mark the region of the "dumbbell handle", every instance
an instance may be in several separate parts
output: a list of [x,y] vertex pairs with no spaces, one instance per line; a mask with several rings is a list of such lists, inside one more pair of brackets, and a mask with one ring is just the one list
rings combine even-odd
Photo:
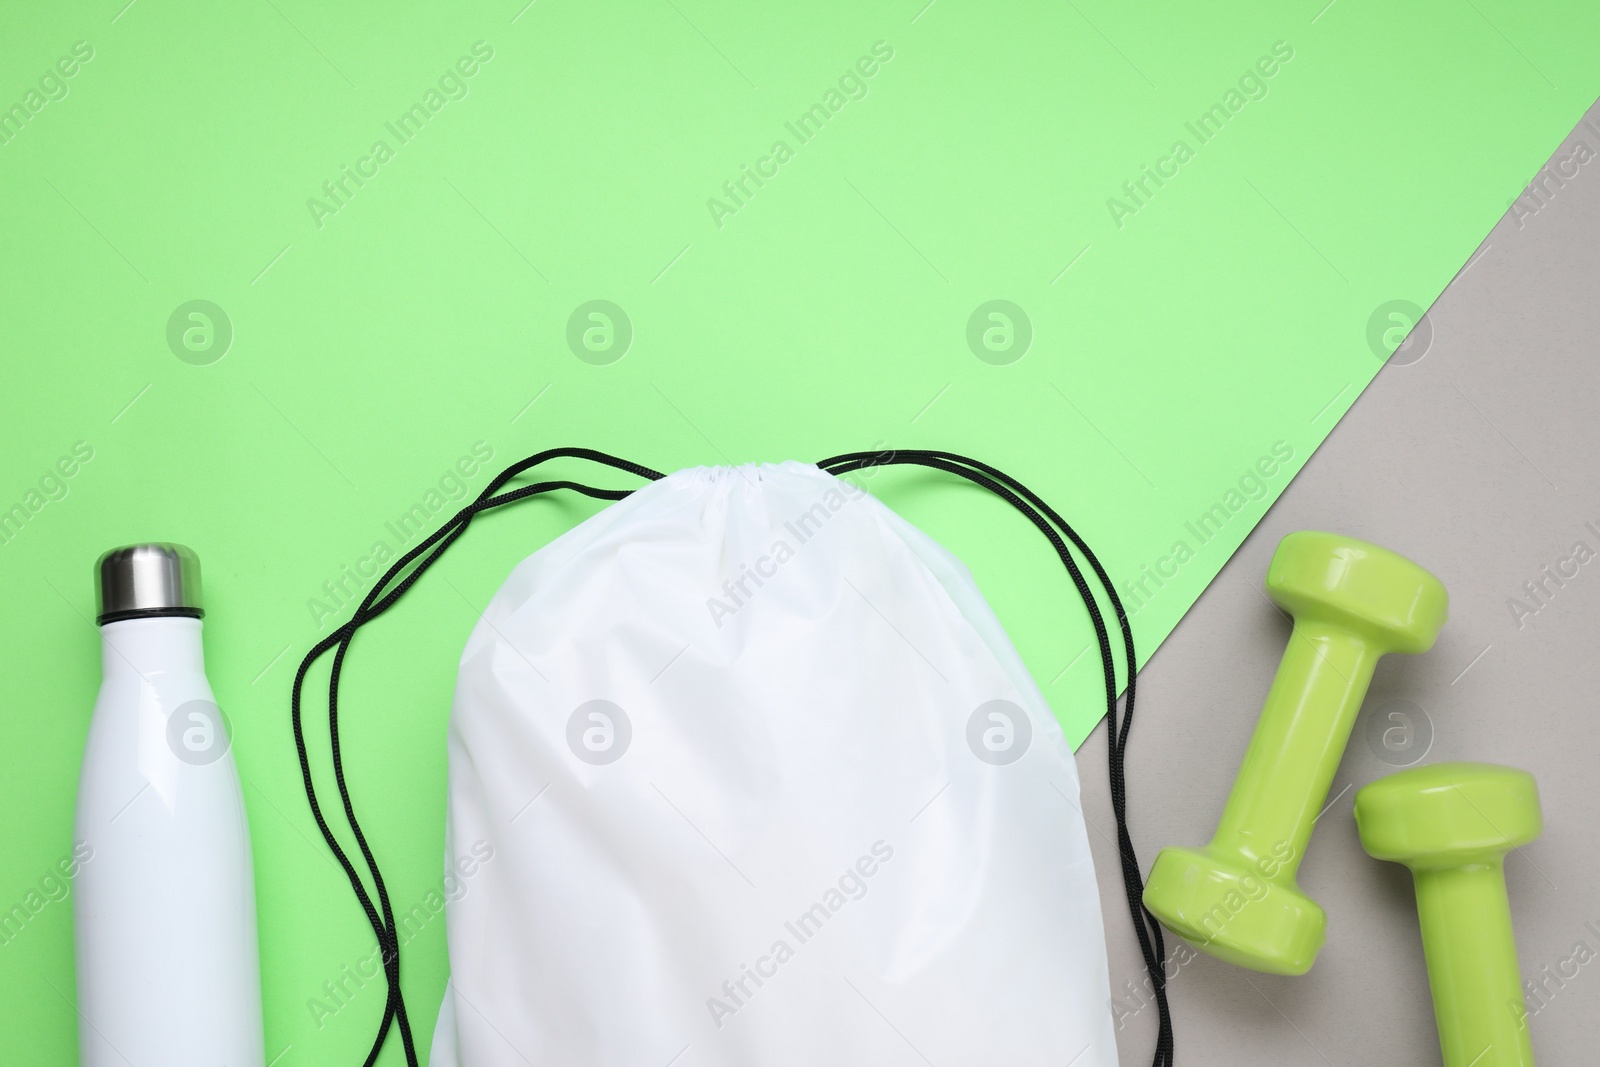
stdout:
[[1382,649],[1345,629],[1312,619],[1297,620],[1212,842],[1213,849],[1235,850],[1253,860],[1272,856],[1282,868],[1274,879],[1293,879],[1347,743]]
[[1417,869],[1414,874],[1421,931],[1445,1067],[1533,1067],[1534,1062],[1524,1008],[1523,994],[1501,859],[1497,857],[1483,862],[1439,870]]

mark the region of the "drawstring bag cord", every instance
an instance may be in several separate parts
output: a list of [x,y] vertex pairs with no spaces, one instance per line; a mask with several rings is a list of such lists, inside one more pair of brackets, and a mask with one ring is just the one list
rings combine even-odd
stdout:
[[[634,490],[598,488],[566,480],[542,481],[500,493],[507,483],[530,469],[557,458],[585,459],[645,479],[658,480],[662,473],[592,449],[559,448],[538,453],[506,468],[469,504],[392,565],[375,584],[347,622],[316,644],[301,662],[291,689],[291,719],[307,800],[319,830],[350,883],[380,946],[388,991],[384,1014],[363,1067],[373,1067],[393,1026],[399,1027],[408,1067],[419,1065],[401,986],[398,932],[385,882],[357,818],[344,773],[337,718],[339,679],[357,629],[386,612],[460,536],[478,513],[563,488],[596,499],[621,500]],[[1143,883],[1127,822],[1125,751],[1134,708],[1136,655],[1129,620],[1102,564],[1072,527],[1026,486],[994,468],[951,452],[917,451],[850,453],[824,460],[817,466],[836,476],[870,467],[913,464],[957,475],[994,493],[1022,513],[1047,537],[1061,559],[1091,618],[1101,655],[1107,704],[1109,777],[1124,884],[1140,947],[1151,981],[1160,1019],[1153,1067],[1173,1067],[1174,1048],[1164,969],[1165,949],[1161,928],[1142,904]],[[333,649],[328,692],[328,719],[332,765],[345,817],[372,882],[376,905],[355,865],[333,834],[318,800],[302,725],[301,696],[311,666]],[[1121,631],[1127,681],[1127,698],[1119,727],[1115,662],[1108,630],[1093,592],[1068,547],[1067,540],[1082,554],[1112,605]]]
[[[505,469],[487,485],[477,498],[392,565],[363,599],[350,620],[315,645],[302,661],[294,679],[291,698],[292,725],[308,802],[320,832],[348,879],[380,946],[388,993],[383,1017],[363,1067],[373,1067],[393,1024],[398,1023],[408,1067],[419,1066],[400,983],[400,960],[397,930],[385,882],[357,818],[344,775],[337,717],[339,683],[344,660],[357,630],[389,609],[442,555],[466,529],[477,513],[550,491],[566,488],[595,499],[621,500],[632,491],[600,489],[568,481],[537,482],[496,496],[497,492],[517,475],[555,458],[585,458],[653,481],[663,474],[592,449],[562,448],[539,453]],[[328,717],[332,763],[345,816],[371,878],[379,902],[376,909],[359,874],[331,831],[317,797],[302,726],[301,697],[305,677],[313,664],[331,649],[336,649],[329,679]]]
[[[1158,1036],[1152,1067],[1172,1067],[1175,1058],[1173,1032],[1166,988],[1164,935],[1157,919],[1142,905],[1143,879],[1128,824],[1125,767],[1125,752],[1135,704],[1137,658],[1129,619],[1105,569],[1084,540],[1057,512],[1019,481],[986,464],[952,453],[922,449],[891,452],[857,452],[826,459],[817,465],[835,476],[864,468],[897,465],[923,466],[956,475],[993,492],[1029,519],[1048,538],[1065,567],[1091,618],[1101,656],[1105,688],[1108,752],[1108,775],[1125,891],[1130,912],[1158,1011]],[[1115,663],[1108,631],[1094,595],[1061,534],[1084,556],[1113,607],[1121,634],[1126,670],[1126,702],[1119,727]]]

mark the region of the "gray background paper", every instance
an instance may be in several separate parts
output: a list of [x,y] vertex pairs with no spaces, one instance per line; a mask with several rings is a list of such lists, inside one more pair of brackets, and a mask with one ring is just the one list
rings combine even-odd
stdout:
[[[1542,1064],[1595,1063],[1600,1031],[1600,712],[1600,439],[1596,415],[1600,392],[1600,157],[1577,161],[1600,150],[1600,106],[1561,145],[1526,195],[1507,212],[1427,315],[1142,672],[1128,764],[1132,831],[1146,873],[1160,846],[1209,841],[1286,641],[1290,624],[1262,594],[1263,577],[1278,540],[1296,529],[1327,529],[1380,543],[1418,561],[1440,577],[1451,594],[1450,620],[1431,652],[1382,660],[1300,872],[1300,884],[1330,914],[1327,944],[1309,975],[1283,978],[1242,970],[1200,953],[1169,984],[1180,1065],[1440,1065],[1409,871],[1365,856],[1351,815],[1354,790],[1407,763],[1468,759],[1513,765],[1537,776],[1544,806],[1545,836],[1507,858],[1507,873],[1523,978],[1540,984],[1528,1003],[1535,1052]],[[1078,752],[1106,922],[1123,1065],[1150,1063],[1156,1010],[1124,985],[1145,979],[1124,903],[1106,780],[1104,726]],[[1597,555],[1558,586],[1543,569],[1566,569],[1580,540]],[[1370,719],[1413,723],[1384,741]],[[1534,601],[1523,584],[1542,581],[1546,591]],[[1283,358],[1296,358],[1295,338],[1285,336]]]

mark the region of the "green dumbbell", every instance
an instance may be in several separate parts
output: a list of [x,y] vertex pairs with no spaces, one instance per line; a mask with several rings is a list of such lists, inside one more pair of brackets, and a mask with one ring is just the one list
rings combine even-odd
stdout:
[[1438,580],[1416,564],[1379,546],[1325,532],[1296,532],[1282,539],[1268,570],[1266,588],[1272,600],[1294,617],[1294,628],[1213,840],[1204,849],[1166,848],[1156,857],[1144,893],[1144,905],[1167,927],[1210,954],[1245,967],[1277,974],[1304,974],[1325,940],[1326,912],[1298,888],[1295,877],[1319,809],[1323,805],[1378,659],[1387,652],[1418,653],[1430,648],[1447,614],[1447,594]]
[[1354,814],[1364,849],[1375,858],[1406,864],[1413,872],[1424,948],[1445,1067],[1533,1067],[1533,1060],[1503,870],[1503,854],[1538,838],[1543,825],[1534,777],[1520,770],[1480,763],[1450,763],[1421,767],[1391,775],[1358,791]]

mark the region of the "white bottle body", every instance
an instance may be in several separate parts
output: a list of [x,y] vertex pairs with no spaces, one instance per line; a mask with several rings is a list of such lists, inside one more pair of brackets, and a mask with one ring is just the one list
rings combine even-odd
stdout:
[[75,841],[91,850],[74,884],[74,909],[80,1045],[82,1067],[125,1067],[128,1063],[169,1067],[263,1067],[264,1057],[252,862],[246,813],[234,758],[204,670],[199,619],[155,616],[109,623],[102,627],[103,679],[88,733],[76,807]]

